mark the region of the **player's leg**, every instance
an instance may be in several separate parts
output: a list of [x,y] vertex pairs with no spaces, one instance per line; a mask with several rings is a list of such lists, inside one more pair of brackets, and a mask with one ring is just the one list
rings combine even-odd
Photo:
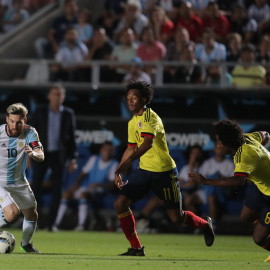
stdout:
[[260,214],[260,211],[251,209],[249,208],[245,205],[244,205],[241,211],[241,215],[240,216],[242,220],[253,223],[257,222],[258,219]]
[[164,201],[166,209],[167,209],[167,213],[172,222],[176,222],[187,225],[192,227],[201,229],[204,233],[206,245],[209,246],[213,245],[215,235],[213,231],[212,226],[211,218],[207,217],[206,220],[201,218],[190,211],[182,211],[182,198],[180,190],[179,183],[177,177],[178,173],[176,168],[174,170],[157,174],[155,176],[152,180],[152,188],[155,193],[158,197]]
[[21,210],[24,216],[23,227],[23,232],[21,246],[21,251],[29,253],[41,253],[32,245],[31,240],[36,230],[38,215],[36,207],[33,207],[28,209],[23,209]]
[[78,215],[78,223],[76,227],[75,228],[76,231],[83,231],[84,229],[84,228],[88,213],[88,191],[84,188],[80,189],[79,189],[77,194],[76,197],[76,198],[78,197],[79,198]]
[[16,204],[14,200],[6,189],[7,188],[0,187],[0,203],[2,211],[1,209],[0,213],[0,227],[2,227],[8,224],[17,218],[20,212],[18,205]]
[[21,249],[23,252],[40,253],[37,249],[34,248],[30,241],[36,230],[37,222],[38,218],[37,207],[37,203],[34,195],[29,185],[25,186],[22,186],[10,187],[9,190],[14,200],[23,214],[24,215],[23,228],[22,240],[21,245]]
[[136,169],[129,177],[126,183],[123,187],[119,196],[114,203],[114,206],[122,229],[127,239],[131,243],[131,247],[126,253],[120,254],[127,256],[145,256],[144,250],[139,240],[135,227],[135,220],[132,212],[130,208],[130,205],[138,200],[148,193],[150,189],[149,178],[149,172],[140,169]]
[[63,174],[64,170],[64,165],[59,158],[59,155],[56,153],[52,153],[50,159],[51,177],[53,186],[52,189],[52,196],[50,205],[49,216],[48,224],[49,230],[51,230],[56,218],[61,199],[62,187]]
[[58,209],[58,210],[55,222],[53,226],[52,227],[52,231],[54,232],[58,232],[59,229],[58,228],[68,208],[68,201],[72,199],[73,197],[73,193],[71,191],[67,190],[68,191],[63,192],[59,208]]

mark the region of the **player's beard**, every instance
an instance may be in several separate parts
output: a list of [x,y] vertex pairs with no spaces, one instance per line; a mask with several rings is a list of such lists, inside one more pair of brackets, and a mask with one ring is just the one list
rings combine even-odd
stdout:
[[8,126],[8,130],[9,136],[13,137],[17,137],[21,134],[21,130],[14,129],[10,129]]

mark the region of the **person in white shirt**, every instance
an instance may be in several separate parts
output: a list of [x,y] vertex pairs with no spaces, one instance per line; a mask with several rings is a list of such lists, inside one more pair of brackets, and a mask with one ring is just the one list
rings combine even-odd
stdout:
[[84,43],[79,41],[78,30],[72,26],[67,28],[65,35],[65,41],[61,43],[58,51],[55,56],[55,60],[61,64],[59,65],[52,65],[50,68],[51,73],[50,76],[50,80],[53,81],[63,80],[64,81],[78,81],[79,73],[81,68],[80,63],[84,61],[84,60],[88,54],[88,48]]
[[83,231],[85,227],[85,222],[87,217],[88,211],[88,203],[90,202],[93,204],[95,217],[97,220],[99,217],[99,208],[95,206],[95,200],[103,196],[108,192],[113,191],[115,188],[114,179],[115,175],[115,171],[119,164],[117,160],[113,159],[114,150],[114,146],[112,142],[106,141],[101,147],[99,155],[92,155],[82,169],[81,173],[78,176],[74,183],[67,191],[63,192],[60,206],[58,210],[57,217],[54,225],[52,229],[53,232],[57,232],[67,209],[68,209],[68,201],[75,199],[79,201],[78,218],[78,223],[75,230],[79,231]]
[[[233,176],[234,172],[234,165],[232,161],[228,159],[220,153],[216,143],[215,145],[214,150],[214,156],[204,161],[204,162],[200,168],[199,173],[210,179],[213,179]],[[224,192],[221,187],[210,186],[203,186],[205,193],[206,193],[207,201],[209,205],[209,209],[210,215],[213,221],[213,226],[216,227],[217,223],[221,216],[222,212],[221,207],[225,202],[225,197]]]

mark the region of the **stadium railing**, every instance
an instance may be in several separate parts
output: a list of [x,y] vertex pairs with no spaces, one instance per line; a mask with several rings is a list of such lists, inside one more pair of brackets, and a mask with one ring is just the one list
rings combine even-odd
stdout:
[[[68,82],[62,82],[65,87],[75,87],[80,90],[89,89],[89,83],[93,89],[96,90],[101,87],[116,89],[123,84],[119,83],[106,83],[100,81],[100,67],[105,66],[132,65],[136,65],[136,63],[117,61],[85,61],[80,63],[80,66],[91,67],[89,76],[92,78],[91,82],[78,82],[74,83]],[[228,86],[226,76],[227,69],[238,65],[248,66],[260,64],[266,68],[270,68],[270,63],[263,64],[259,63],[237,63],[233,62],[207,63],[199,63],[198,61],[195,65],[200,66],[203,68],[211,66],[216,66],[217,64],[222,68],[220,84],[219,85],[199,84],[184,84],[186,89],[205,89],[205,88],[217,90],[222,89],[239,89],[232,86]],[[189,65],[193,65],[195,63],[190,62],[168,61],[146,61],[142,63],[145,66],[151,66],[155,67],[155,81],[153,82],[153,86],[161,88],[170,87],[170,89],[179,89],[180,84],[171,83],[165,84],[163,81],[163,77],[164,67],[177,67]],[[9,78],[7,79],[0,76],[0,86],[12,86],[19,87],[35,85],[34,86],[46,87],[52,84],[48,79],[40,79],[44,74],[37,72],[36,77],[33,81],[28,81],[25,79]],[[51,64],[63,64],[53,60],[23,59],[0,59],[0,69],[6,66],[15,66],[14,71],[21,65],[27,70],[29,66],[34,64],[47,67]],[[253,87],[249,89],[266,89],[270,90],[270,85],[265,85],[263,86]]]

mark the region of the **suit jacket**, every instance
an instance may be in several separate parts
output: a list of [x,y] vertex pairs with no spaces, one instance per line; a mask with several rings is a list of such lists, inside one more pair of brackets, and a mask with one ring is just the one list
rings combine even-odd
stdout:
[[[76,158],[77,154],[76,150],[75,133],[76,127],[76,123],[74,111],[70,108],[64,106],[61,115],[60,139],[59,152],[61,161],[64,162],[68,159]],[[40,105],[33,114],[31,121],[31,125],[36,129],[38,133],[45,152],[46,154],[48,147],[48,125],[49,105]]]

